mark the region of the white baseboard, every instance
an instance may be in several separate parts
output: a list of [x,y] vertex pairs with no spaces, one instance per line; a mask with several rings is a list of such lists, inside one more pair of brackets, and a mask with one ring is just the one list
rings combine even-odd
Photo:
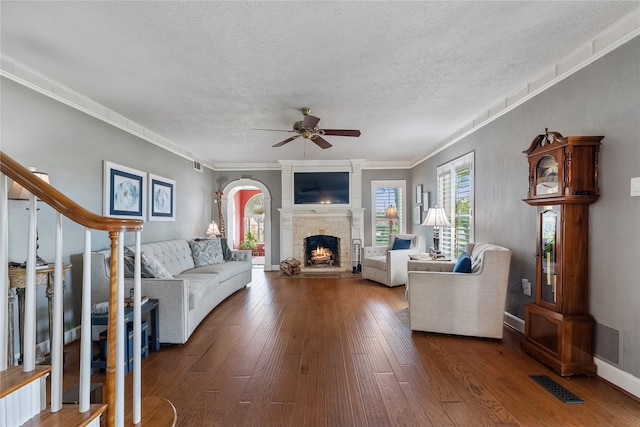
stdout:
[[631,394],[639,398],[640,398],[640,378],[634,376],[594,356],[594,361],[597,367],[597,375],[602,378],[611,383]]
[[[597,367],[597,374],[598,376],[625,391],[635,396],[640,398],[640,378],[634,376],[594,356],[594,362]],[[505,312],[504,323],[508,326],[519,332],[524,334],[524,321],[509,313]]]
[[507,312],[505,312],[504,317],[504,323],[508,326],[517,331],[523,334],[524,334],[525,330],[525,325],[523,320]]
[[[47,340],[37,344],[36,347],[36,360],[44,359],[44,355],[50,353],[50,342],[47,338]],[[80,337],[80,331],[82,327],[78,326],[64,332],[64,344],[74,341]],[[16,358],[19,356],[16,352]]]

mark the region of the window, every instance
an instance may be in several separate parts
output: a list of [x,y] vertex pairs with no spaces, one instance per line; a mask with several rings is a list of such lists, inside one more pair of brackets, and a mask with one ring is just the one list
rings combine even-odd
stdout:
[[262,193],[252,196],[246,203],[244,211],[244,220],[245,222],[244,226],[245,234],[250,231],[256,239],[258,243],[264,243],[264,195]]
[[464,249],[467,243],[473,241],[473,220],[474,198],[473,190],[474,172],[474,153],[472,152],[437,168],[438,186],[438,204],[444,208],[453,227],[444,227],[440,232],[441,251],[455,259]]
[[[405,229],[405,192],[406,184],[404,180],[394,180],[390,181],[372,181],[372,244],[375,246],[383,246],[388,244],[389,238],[389,234],[398,233],[403,233]],[[390,207],[394,208],[397,215],[395,219],[386,216]]]

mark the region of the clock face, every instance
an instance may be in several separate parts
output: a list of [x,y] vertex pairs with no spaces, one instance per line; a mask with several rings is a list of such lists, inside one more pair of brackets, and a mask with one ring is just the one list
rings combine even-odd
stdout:
[[558,163],[554,157],[548,155],[541,158],[536,167],[536,181],[535,194],[538,195],[554,194],[558,193]]

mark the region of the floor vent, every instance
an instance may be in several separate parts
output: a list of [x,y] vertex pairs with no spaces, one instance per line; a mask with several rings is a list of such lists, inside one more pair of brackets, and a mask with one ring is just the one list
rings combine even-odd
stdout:
[[567,404],[581,404],[585,402],[576,395],[565,388],[549,377],[545,375],[531,375],[530,377],[536,382],[564,403]]

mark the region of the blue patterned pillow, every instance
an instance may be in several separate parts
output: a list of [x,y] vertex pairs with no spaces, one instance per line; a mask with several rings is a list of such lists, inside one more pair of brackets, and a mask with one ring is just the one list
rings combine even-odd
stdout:
[[224,262],[224,257],[221,244],[219,239],[202,239],[204,240],[190,241],[190,244],[194,261],[195,267],[200,267],[213,264],[219,264]]

